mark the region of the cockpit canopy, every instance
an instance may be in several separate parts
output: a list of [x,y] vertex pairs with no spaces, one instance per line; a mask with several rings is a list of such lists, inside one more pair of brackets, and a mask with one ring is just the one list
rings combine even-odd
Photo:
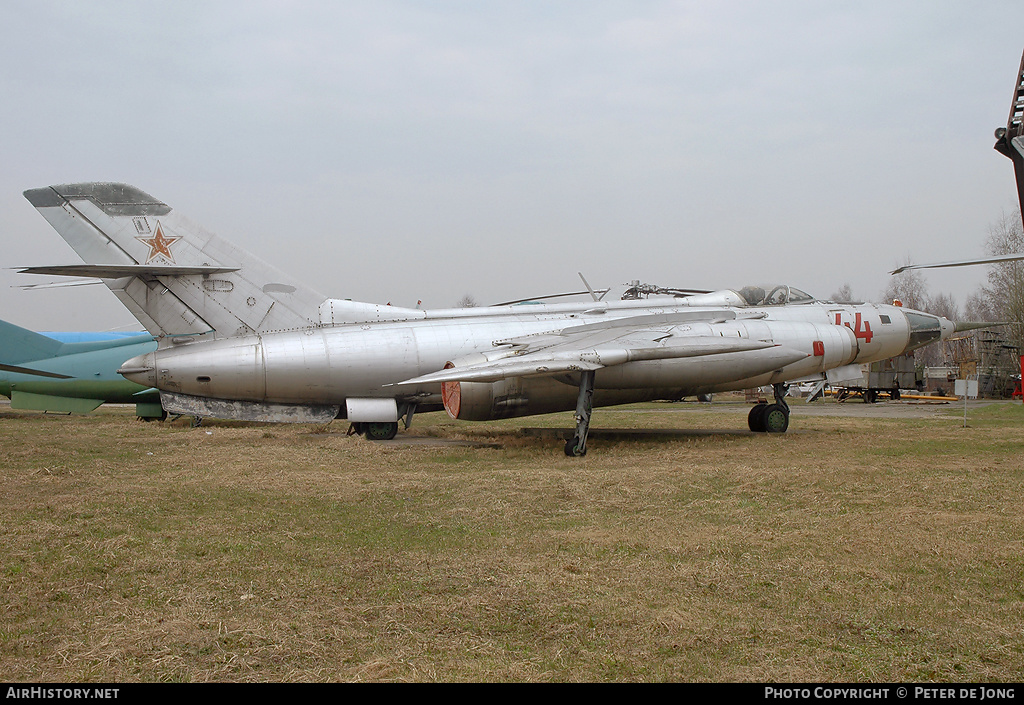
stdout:
[[634,281],[628,284],[621,295],[621,300],[633,300],[640,299],[649,300],[662,298],[674,300],[677,305],[702,306],[757,307],[809,303],[817,300],[809,294],[792,286],[772,284],[761,286],[748,286],[738,289],[725,289],[714,291],[704,291],[692,289],[667,288]]
[[717,291],[684,295],[677,294],[675,299],[678,304],[690,306],[723,306],[744,308],[751,307],[779,306],[793,304],[811,303],[815,301],[814,297],[799,289],[785,285],[770,285],[766,286],[749,286],[738,289],[725,289]]
[[807,303],[815,301],[814,297],[799,289],[785,285],[769,285],[764,287],[760,286],[748,286],[736,291],[748,306],[771,306],[802,303]]

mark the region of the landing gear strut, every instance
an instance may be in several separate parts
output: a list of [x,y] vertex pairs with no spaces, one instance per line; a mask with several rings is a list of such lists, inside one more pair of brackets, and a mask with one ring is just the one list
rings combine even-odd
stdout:
[[788,384],[773,384],[774,403],[759,403],[752,408],[748,415],[748,426],[752,432],[783,433],[788,429],[790,410],[785,400]]
[[565,444],[565,454],[570,457],[580,457],[586,455],[586,443],[592,411],[593,394],[594,390],[595,371],[591,370],[581,372],[581,378],[575,418],[577,425],[574,436]]

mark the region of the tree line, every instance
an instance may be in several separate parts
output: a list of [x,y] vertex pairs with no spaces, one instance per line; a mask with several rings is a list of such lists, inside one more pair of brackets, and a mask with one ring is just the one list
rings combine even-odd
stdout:
[[[961,308],[951,293],[929,293],[927,280],[920,270],[907,270],[893,277],[880,297],[886,304],[898,299],[905,306],[957,321],[996,322],[1005,324],[995,328],[1005,345],[1016,349],[1018,355],[1024,350],[1024,261],[1013,261],[988,265],[987,281],[969,295]],[[1024,254],[1024,229],[1019,211],[1003,216],[990,226],[985,245],[987,255]],[[929,366],[943,364],[941,346],[928,346],[920,351],[918,361]],[[855,301],[850,285],[845,284],[831,296],[832,300],[841,303]]]

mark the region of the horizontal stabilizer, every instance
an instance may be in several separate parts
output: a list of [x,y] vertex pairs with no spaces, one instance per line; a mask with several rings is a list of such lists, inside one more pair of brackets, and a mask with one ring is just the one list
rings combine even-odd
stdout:
[[102,279],[118,279],[128,277],[147,277],[205,275],[238,271],[239,267],[191,266],[161,265],[122,265],[84,264],[82,265],[45,266],[30,267],[19,269],[19,273],[65,276],[86,276]]
[[19,285],[18,288],[25,290],[50,289],[53,288],[63,288],[75,286],[87,286],[102,285],[104,282],[100,279],[93,278],[91,279],[84,279],[72,281],[68,281],[52,282],[40,284],[35,284]]

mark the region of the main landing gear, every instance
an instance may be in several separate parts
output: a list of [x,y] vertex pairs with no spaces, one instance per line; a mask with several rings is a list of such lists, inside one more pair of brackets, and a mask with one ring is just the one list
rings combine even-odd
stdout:
[[[363,435],[368,440],[378,441],[391,440],[395,438],[399,429],[399,421],[390,421],[370,422],[365,421],[351,423],[347,435]],[[399,419],[404,421],[405,429],[409,428],[416,409],[416,403],[406,402],[399,407]]]
[[594,389],[595,371],[591,370],[581,371],[581,378],[575,418],[577,425],[574,435],[565,445],[565,454],[570,457],[580,457],[586,455],[586,443],[592,411],[592,406]]
[[397,435],[398,429],[398,422],[372,422],[364,424],[364,434],[368,440],[391,440]]
[[397,435],[398,429],[398,422],[360,422],[356,423],[352,423],[348,431],[348,435],[364,435],[367,440],[391,440]]
[[750,411],[748,415],[748,426],[752,432],[783,433],[788,429],[790,410],[785,401],[785,397],[788,387],[784,384],[773,384],[774,403],[758,403]]

